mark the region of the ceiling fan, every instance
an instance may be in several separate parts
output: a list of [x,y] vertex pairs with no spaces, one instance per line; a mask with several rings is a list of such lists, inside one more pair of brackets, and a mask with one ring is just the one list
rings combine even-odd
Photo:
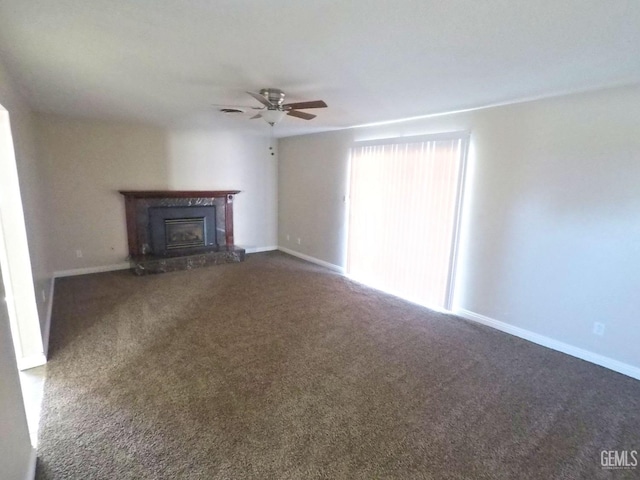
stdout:
[[[246,92],[261,103],[264,107],[249,107],[253,109],[262,110],[251,119],[262,118],[272,126],[279,122],[285,115],[287,115],[306,120],[311,120],[317,116],[300,110],[316,108],[324,108],[328,106],[324,101],[318,100],[302,102],[284,103],[285,98],[285,94],[282,90],[274,88],[263,88],[259,93],[251,92]],[[226,113],[232,113],[235,109],[220,109]]]

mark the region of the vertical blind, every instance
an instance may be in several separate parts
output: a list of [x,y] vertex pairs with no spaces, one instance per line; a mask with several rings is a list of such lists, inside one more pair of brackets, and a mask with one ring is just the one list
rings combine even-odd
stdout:
[[350,154],[350,196],[348,247],[348,272],[354,279],[424,305],[450,310],[453,258],[458,224],[467,142],[467,134],[456,134],[445,139],[424,137],[398,142],[365,144],[352,148]]

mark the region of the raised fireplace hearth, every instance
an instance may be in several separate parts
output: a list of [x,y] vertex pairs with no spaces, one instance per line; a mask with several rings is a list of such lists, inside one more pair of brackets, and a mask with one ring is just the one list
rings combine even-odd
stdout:
[[129,259],[133,271],[139,275],[189,269],[215,264],[244,261],[245,250],[234,246],[233,229],[233,198],[239,191],[230,191],[119,191],[125,198],[126,219],[129,250]]

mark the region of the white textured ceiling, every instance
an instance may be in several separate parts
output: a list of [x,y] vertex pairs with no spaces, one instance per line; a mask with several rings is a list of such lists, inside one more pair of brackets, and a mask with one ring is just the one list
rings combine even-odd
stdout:
[[624,0],[132,0],[0,0],[0,57],[12,76],[23,88],[34,110],[97,118],[117,118],[171,125],[225,126],[258,130],[268,128],[263,121],[221,115],[211,104],[258,105],[245,91],[275,86],[288,92],[287,101],[324,99],[330,108],[312,111],[319,117],[309,122],[287,116],[276,128],[278,137],[521,100],[531,98],[640,82],[640,0]]

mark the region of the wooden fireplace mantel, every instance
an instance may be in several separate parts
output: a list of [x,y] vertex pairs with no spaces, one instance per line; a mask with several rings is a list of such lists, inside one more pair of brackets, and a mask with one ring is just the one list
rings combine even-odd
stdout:
[[131,197],[132,198],[212,198],[225,197],[229,195],[234,195],[241,192],[238,190],[210,191],[177,191],[147,190],[120,190],[119,192],[127,198]]
[[138,208],[142,209],[151,202],[157,202],[163,199],[225,199],[217,202],[224,202],[225,243],[227,247],[232,247],[234,243],[233,224],[233,196],[241,192],[237,190],[193,191],[171,190],[122,190],[118,192],[125,197],[125,207],[129,253],[130,257],[144,254],[142,226],[139,221]]

